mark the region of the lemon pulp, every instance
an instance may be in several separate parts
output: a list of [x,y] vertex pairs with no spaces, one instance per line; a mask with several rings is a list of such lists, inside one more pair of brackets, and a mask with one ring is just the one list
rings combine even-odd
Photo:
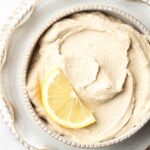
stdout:
[[60,125],[67,128],[72,128],[76,129],[85,127],[97,121],[91,112],[87,107],[80,99],[75,92],[72,86],[60,68],[54,68],[47,76],[43,84],[42,91],[42,104],[44,108],[45,111],[51,120]]

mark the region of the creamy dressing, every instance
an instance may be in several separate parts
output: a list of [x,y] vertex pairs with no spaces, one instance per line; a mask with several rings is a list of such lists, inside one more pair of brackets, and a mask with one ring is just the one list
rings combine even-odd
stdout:
[[[43,117],[47,120],[50,127],[67,138],[75,141],[79,143],[94,143],[111,139],[119,136],[125,133],[138,124],[149,112],[150,108],[150,62],[149,64],[150,56],[150,46],[146,37],[130,26],[113,17],[105,15],[99,12],[82,12],[73,15],[68,18],[63,19],[57,22],[44,34],[39,43],[39,47],[32,60],[27,81],[27,90],[32,103],[34,104],[39,115]],[[82,129],[66,129],[54,123],[45,115],[40,102],[40,99],[37,93],[37,84],[42,84],[46,74],[51,70],[58,66],[62,69],[72,84],[77,93],[93,112],[97,122],[92,125]]]

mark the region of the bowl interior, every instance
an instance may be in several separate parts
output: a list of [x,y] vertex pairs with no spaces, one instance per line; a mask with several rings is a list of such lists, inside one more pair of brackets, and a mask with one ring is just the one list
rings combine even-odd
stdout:
[[[61,9],[60,12],[54,13],[52,18],[50,18],[48,23],[42,28],[40,30],[37,34],[37,37],[33,39],[32,45],[28,52],[27,56],[25,57],[24,64],[24,73],[23,78],[24,86],[26,85],[26,81],[30,64],[34,54],[35,54],[36,48],[38,46],[37,44],[41,37],[46,31],[49,27],[50,27],[57,21],[61,20],[61,19],[69,16],[77,12],[86,11],[90,12],[91,11],[101,11],[101,12],[114,17],[117,18],[121,19],[124,22],[131,25],[132,26],[140,32],[148,36],[148,38],[150,37],[149,34],[150,36],[148,29],[138,20],[131,15],[121,10],[108,6],[96,5],[84,5],[81,7],[72,7],[65,9],[63,9],[63,14]],[[78,147],[84,147],[91,148],[102,147],[114,144],[127,138],[134,134],[137,131],[149,120],[150,116],[146,116],[148,117],[144,119],[143,122],[129,131],[125,134],[117,138],[113,139],[103,142],[92,144],[83,144],[76,143],[73,141],[69,141],[64,138],[66,137],[63,137],[54,131],[51,130],[47,125],[45,119],[41,118],[39,118],[37,114],[38,120],[41,123],[39,124],[49,135],[54,137],[58,140],[70,145]],[[31,101],[27,97],[28,104],[29,102],[31,106],[32,105],[34,112],[34,106]],[[25,95],[27,95],[27,91],[25,91]]]

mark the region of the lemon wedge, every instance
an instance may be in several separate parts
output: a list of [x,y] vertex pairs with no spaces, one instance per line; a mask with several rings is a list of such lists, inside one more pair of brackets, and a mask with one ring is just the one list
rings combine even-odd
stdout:
[[79,98],[75,92],[72,86],[60,68],[55,68],[49,73],[45,79],[42,90],[42,104],[46,113],[49,117],[52,120],[56,123],[64,127],[69,128],[77,129],[85,127],[97,121],[91,112]]

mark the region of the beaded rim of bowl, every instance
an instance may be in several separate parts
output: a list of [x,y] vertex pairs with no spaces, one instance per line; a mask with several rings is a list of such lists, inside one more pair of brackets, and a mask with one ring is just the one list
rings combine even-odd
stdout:
[[124,140],[128,138],[135,133],[145,125],[150,119],[150,114],[148,114],[142,122],[135,127],[132,128],[126,133],[121,136],[107,141],[95,143],[93,144],[80,144],[73,141],[67,139],[51,129],[43,122],[35,111],[31,104],[29,97],[26,90],[26,80],[27,72],[31,56],[35,45],[41,36],[44,31],[51,25],[58,20],[68,15],[70,15],[74,13],[82,11],[86,11],[90,10],[93,11],[95,10],[113,13],[117,14],[125,18],[136,26],[150,39],[150,31],[137,19],[131,15],[124,11],[117,8],[105,5],[98,4],[92,3],[93,4],[89,3],[90,4],[83,4],[79,6],[73,6],[75,7],[65,9],[65,8],[57,13],[45,26],[45,27],[41,29],[39,33],[37,34],[36,38],[32,41],[31,46],[25,58],[22,71],[22,86],[24,94],[25,101],[29,110],[33,117],[36,123],[48,134],[52,137],[53,137],[57,140],[71,146],[81,148],[99,148],[109,146],[115,144]]

